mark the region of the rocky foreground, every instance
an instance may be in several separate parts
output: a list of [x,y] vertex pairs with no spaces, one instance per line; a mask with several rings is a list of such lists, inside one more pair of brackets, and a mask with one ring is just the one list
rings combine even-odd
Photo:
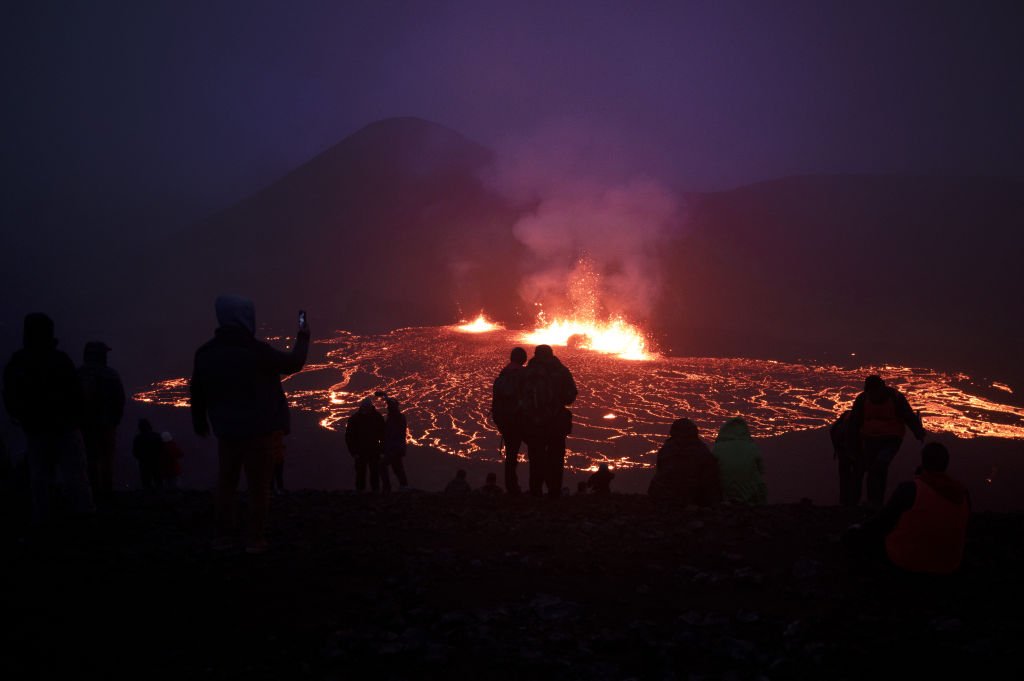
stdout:
[[211,495],[200,491],[157,496],[125,492],[94,523],[39,539],[5,526],[0,611],[8,625],[0,662],[0,678],[222,678],[667,679],[890,678],[902,667],[914,678],[929,670],[944,678],[966,669],[979,678],[1015,677],[1021,668],[1012,652],[1021,634],[1024,514],[978,514],[972,519],[968,557],[961,574],[947,579],[914,578],[852,566],[838,538],[862,511],[802,504],[708,509],[656,508],[646,496],[574,497],[558,500],[466,498],[416,492],[378,496],[323,492],[294,492],[273,501],[269,553],[252,557],[238,547],[214,549]]

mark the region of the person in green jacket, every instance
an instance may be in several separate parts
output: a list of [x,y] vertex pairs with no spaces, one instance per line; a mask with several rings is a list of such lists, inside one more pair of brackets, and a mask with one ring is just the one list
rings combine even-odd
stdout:
[[735,503],[765,504],[767,500],[766,487],[762,477],[763,465],[761,454],[756,444],[752,440],[749,429],[743,418],[734,416],[721,427],[712,452],[718,463],[724,500]]

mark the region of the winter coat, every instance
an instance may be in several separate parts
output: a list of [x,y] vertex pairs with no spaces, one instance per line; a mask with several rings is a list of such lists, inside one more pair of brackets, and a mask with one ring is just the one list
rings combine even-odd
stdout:
[[[891,434],[886,436],[895,439],[901,439],[904,426],[909,427],[917,439],[923,439],[925,432],[921,420],[913,410],[904,396],[894,388],[885,385],[882,404],[890,403],[889,407],[891,424]],[[852,407],[847,430],[847,435],[850,443],[855,449],[859,449],[861,438],[869,436],[869,432],[863,432],[865,428],[865,415],[869,394],[865,391],[856,398]]]
[[383,417],[374,407],[369,408],[361,408],[348,418],[345,434],[346,445],[351,455],[357,458],[370,458],[381,456],[386,424]]
[[[575,402],[578,392],[572,373],[556,357],[542,358],[536,356],[531,359],[521,377],[519,387],[520,414],[522,418],[521,426],[528,441],[531,436],[548,436],[552,434],[567,435],[571,430],[571,412],[565,407]],[[534,405],[528,392],[537,379],[551,386],[553,394],[549,396],[551,403],[544,405]]]
[[726,422],[721,428],[712,452],[718,463],[721,483],[724,498],[729,501],[750,504],[763,504],[767,503],[765,483],[762,478],[763,464],[759,449],[753,441],[746,423],[742,418],[737,417]]
[[672,436],[663,445],[659,451],[657,458],[655,475],[650,484],[648,494],[657,498],[674,500],[686,505],[711,506],[722,501],[722,491],[718,463],[705,444],[695,435],[689,438]]
[[83,428],[105,428],[116,427],[122,419],[126,397],[121,379],[117,371],[98,361],[86,361],[78,370],[85,400],[84,405]]
[[305,363],[309,345],[309,333],[299,333],[291,352],[282,352],[255,338],[247,329],[237,326],[222,326],[215,331],[215,337],[197,350],[190,388],[191,412],[195,431],[202,435],[208,432],[207,418],[218,438],[243,438],[289,431],[288,406],[279,376],[299,371]]
[[80,379],[73,363],[67,354],[56,348],[57,342],[53,335],[53,322],[43,315],[33,314],[25,318],[24,347],[13,354],[5,368],[3,394],[6,409],[12,420],[28,434],[60,434],[79,429],[83,414],[83,397]]
[[403,413],[389,410],[385,421],[382,442],[382,447],[384,458],[390,461],[406,456],[407,419]]
[[519,412],[518,391],[520,381],[525,371],[525,365],[510,363],[504,367],[495,380],[492,389],[492,399],[491,412],[492,418],[499,431],[503,433],[516,430],[519,424]]

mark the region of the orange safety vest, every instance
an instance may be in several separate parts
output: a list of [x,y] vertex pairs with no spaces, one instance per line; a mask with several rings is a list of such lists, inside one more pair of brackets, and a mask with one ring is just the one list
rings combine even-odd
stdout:
[[863,423],[861,431],[862,437],[893,437],[902,438],[905,432],[905,425],[896,412],[896,403],[894,398],[890,396],[880,403],[873,403],[869,396],[865,395],[863,406]]
[[885,541],[887,554],[893,564],[908,571],[941,574],[950,574],[958,568],[962,559],[966,538],[966,531],[970,510],[966,493],[958,503],[951,502],[922,480],[915,477],[916,495],[913,507],[902,514],[895,528],[887,536]]

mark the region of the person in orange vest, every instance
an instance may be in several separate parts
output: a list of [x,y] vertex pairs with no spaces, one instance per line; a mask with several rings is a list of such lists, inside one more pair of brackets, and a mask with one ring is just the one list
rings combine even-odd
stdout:
[[854,401],[847,428],[850,448],[855,454],[855,468],[850,479],[849,500],[854,504],[859,503],[864,479],[866,474],[866,503],[876,508],[881,507],[884,501],[888,468],[900,448],[905,431],[909,427],[917,439],[923,443],[926,433],[919,416],[912,409],[904,396],[896,389],[886,385],[879,375],[871,375],[866,378],[863,391]]
[[960,567],[965,547],[967,526],[971,510],[969,495],[965,486],[948,475],[949,452],[941,443],[931,442],[922,447],[920,465],[913,480],[900,484],[877,516],[860,526],[853,526],[847,540],[869,556],[885,557],[892,566],[914,573],[951,574]]

